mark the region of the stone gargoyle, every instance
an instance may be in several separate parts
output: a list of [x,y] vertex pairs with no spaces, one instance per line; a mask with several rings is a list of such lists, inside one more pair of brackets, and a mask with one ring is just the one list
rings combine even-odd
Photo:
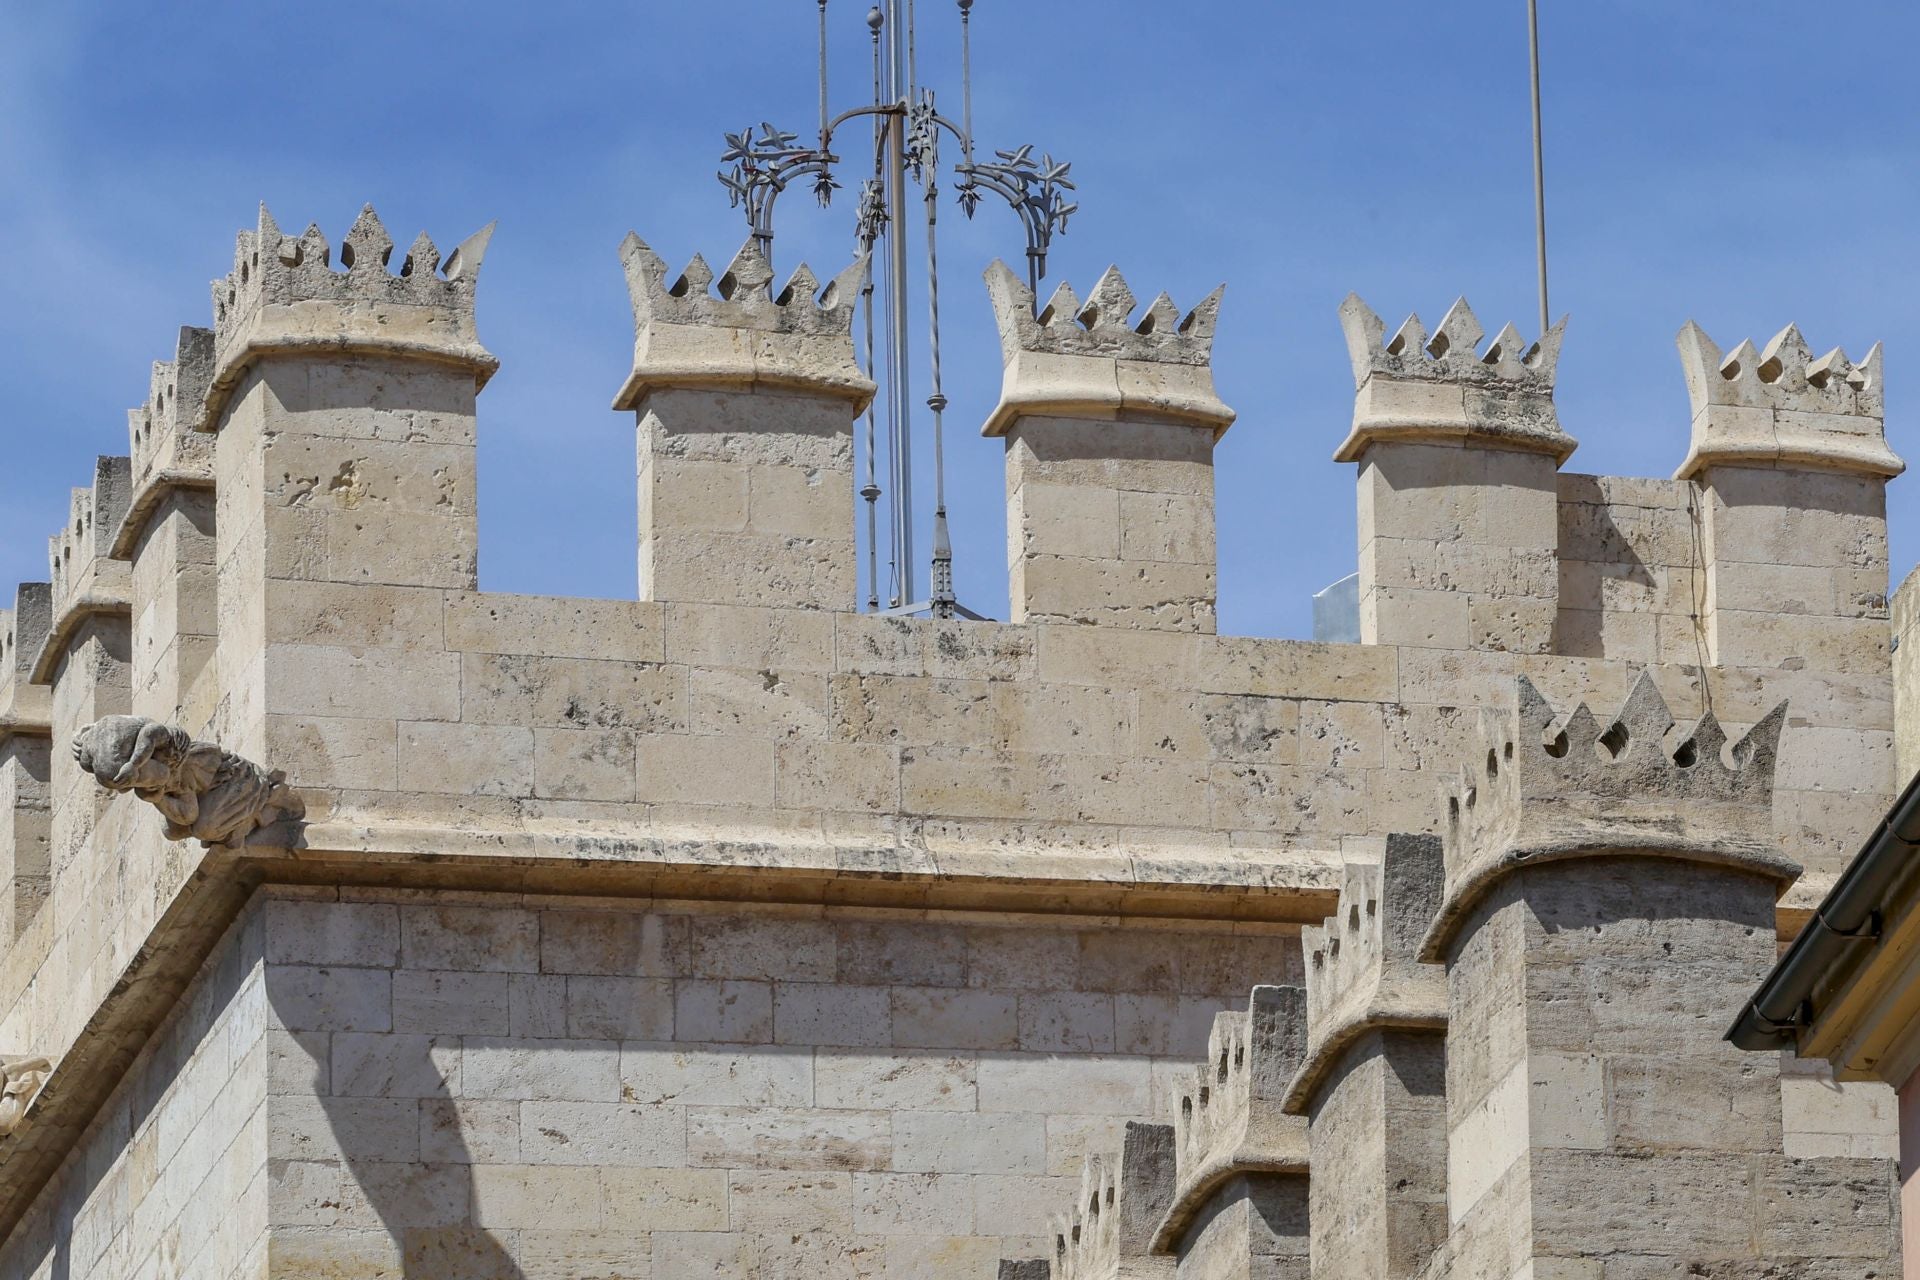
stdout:
[[239,845],[257,828],[304,815],[303,802],[286,784],[283,771],[269,771],[214,744],[195,741],[184,730],[141,717],[112,714],[76,732],[72,745],[74,759],[107,790],[130,791],[160,810],[166,822],[165,836],[172,841],[193,837],[208,845]]
[[0,1058],[0,1073],[4,1073],[4,1088],[0,1092],[0,1135],[10,1134],[20,1126],[27,1109],[39,1092],[51,1070],[51,1061],[43,1057]]

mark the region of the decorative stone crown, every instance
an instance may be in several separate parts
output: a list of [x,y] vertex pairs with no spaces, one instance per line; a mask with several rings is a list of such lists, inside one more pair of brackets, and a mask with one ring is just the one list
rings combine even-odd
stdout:
[[1370,443],[1386,440],[1469,441],[1478,447],[1545,453],[1564,463],[1578,444],[1560,428],[1552,397],[1565,319],[1554,325],[1538,342],[1529,346],[1509,322],[1481,353],[1482,327],[1464,298],[1455,301],[1430,337],[1418,314],[1412,314],[1388,340],[1383,321],[1354,293],[1339,308],[1357,388],[1352,430],[1334,455],[1336,461],[1358,461]]
[[1796,326],[1788,325],[1759,352],[1746,339],[1725,355],[1697,324],[1689,320],[1677,337],[1692,408],[1692,431],[1689,451],[1675,478],[1690,478],[1714,464],[1753,465],[1789,464],[1798,467],[1890,477],[1901,473],[1906,465],[1885,443],[1881,346],[1876,343],[1857,366],[1837,347],[1816,360]]
[[1068,283],[1059,284],[1045,307],[1036,310],[1034,293],[1002,261],[993,262],[985,275],[1000,335],[1005,369],[1000,402],[982,431],[989,436],[1003,435],[1020,415],[1112,416],[1128,413],[1183,422],[1223,432],[1236,416],[1216,394],[1210,366],[1213,338],[1224,287],[1217,288],[1183,317],[1166,293],[1159,294],[1136,323],[1130,320],[1137,300],[1121,273],[1110,265],[1083,303]]
[[1422,946],[1422,959],[1439,963],[1464,916],[1506,875],[1523,866],[1570,858],[1619,855],[1662,857],[1729,866],[1772,878],[1783,888],[1797,878],[1801,868],[1780,852],[1770,819],[1773,782],[1786,703],[1780,703],[1733,745],[1710,709],[1672,745],[1666,741],[1676,721],[1648,671],[1641,672],[1621,710],[1603,726],[1583,702],[1556,730],[1554,711],[1527,677],[1518,678],[1516,713],[1486,719],[1470,762],[1445,794],[1445,900]]
[[1089,1154],[1084,1161],[1079,1193],[1068,1214],[1054,1220],[1054,1253],[1051,1280],[1106,1280],[1138,1274],[1125,1268],[1127,1261],[1146,1262],[1154,1234],[1173,1196],[1175,1176],[1174,1131],[1170,1126],[1128,1122],[1119,1156]]
[[148,396],[141,406],[128,411],[133,490],[127,513],[112,536],[111,556],[128,560],[154,506],[171,488],[212,488],[213,439],[199,429],[205,423],[205,403],[213,372],[215,334],[205,328],[181,327],[174,360],[153,362]]
[[1303,1115],[1348,1046],[1370,1029],[1387,1027],[1441,1029],[1446,1025],[1447,997],[1444,970],[1419,961],[1420,946],[1441,903],[1445,874],[1442,841],[1431,835],[1390,835],[1380,865],[1348,865],[1336,910],[1320,927],[1303,929],[1308,1032],[1305,1062],[1288,1090],[1287,1110]]
[[339,271],[334,269],[327,239],[314,224],[298,237],[284,235],[263,203],[256,230],[238,233],[232,272],[212,285],[215,320],[215,358],[203,428],[216,429],[226,397],[251,359],[259,355],[300,352],[398,352],[468,367],[482,384],[499,364],[478,342],[473,319],[477,276],[495,226],[491,223],[461,243],[443,262],[433,241],[422,231],[404,256],[397,275],[388,268],[395,244],[371,205],[366,205],[342,242]]
[[1173,1202],[1156,1235],[1156,1251],[1170,1250],[1219,1184],[1240,1172],[1306,1171],[1308,1146],[1305,1121],[1282,1111],[1288,1088],[1303,1062],[1306,1042],[1306,992],[1295,986],[1259,986],[1252,989],[1247,1010],[1217,1013],[1209,1039],[1208,1058],[1181,1093],[1174,1118],[1177,1179]]
[[666,264],[644,241],[630,231],[620,248],[634,314],[636,335],[633,370],[614,401],[615,409],[636,409],[647,388],[670,386],[785,386],[833,394],[854,402],[856,413],[871,400],[876,386],[859,367],[852,344],[852,321],[856,302],[867,281],[868,259],[864,254],[821,289],[818,278],[802,263],[777,293],[772,290],[773,273],[753,238],[748,239],[719,278],[716,297],[712,270],[698,254],[670,284]]

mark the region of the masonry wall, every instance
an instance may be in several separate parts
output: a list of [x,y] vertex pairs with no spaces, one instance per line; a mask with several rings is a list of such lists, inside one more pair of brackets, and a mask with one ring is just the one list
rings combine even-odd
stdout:
[[1903,786],[1920,772],[1920,568],[1908,575],[1893,598],[1892,607],[1894,697],[1897,713],[1896,788]]
[[234,924],[200,970],[175,1012],[136,1059],[25,1220],[0,1248],[0,1277],[10,1280],[144,1280],[164,1275],[212,1280],[260,1280],[267,1275],[268,1168],[267,1079],[269,1021],[261,917],[249,911]]
[[1162,1111],[1167,1089],[1204,1049],[1212,1017],[1258,976],[1298,973],[1298,940],[1283,933],[1192,927],[1122,928],[1108,921],[590,900],[277,889],[264,906],[267,996],[273,1010],[272,1215],[274,1274],[433,1275],[572,1280],[652,1275],[993,1277],[1000,1257],[1047,1253],[1046,1219],[1071,1197],[1086,1152],[1117,1148],[1123,1123]]

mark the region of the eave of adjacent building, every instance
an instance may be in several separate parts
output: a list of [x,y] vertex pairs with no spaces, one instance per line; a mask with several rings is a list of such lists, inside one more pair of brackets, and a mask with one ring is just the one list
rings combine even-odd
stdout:
[[1828,1059],[1839,1079],[1874,1079],[1900,1085],[1920,1066],[1920,776],[1915,776],[1868,838],[1729,1030],[1726,1037],[1741,1048],[1755,1051],[1793,1049],[1802,1057]]

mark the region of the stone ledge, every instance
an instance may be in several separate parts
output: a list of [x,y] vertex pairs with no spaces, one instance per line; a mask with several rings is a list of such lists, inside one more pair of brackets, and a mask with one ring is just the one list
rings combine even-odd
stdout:
[[1252,1173],[1308,1175],[1309,1170],[1305,1129],[1302,1124],[1299,1136],[1299,1151],[1280,1152],[1249,1146],[1214,1154],[1183,1180],[1178,1194],[1153,1235],[1152,1250],[1156,1253],[1175,1253],[1183,1236],[1204,1209],[1215,1191],[1234,1176]]
[[53,684],[55,671],[73,635],[85,622],[94,617],[117,616],[131,618],[131,604],[124,600],[87,594],[67,602],[51,629],[34,662],[28,682],[39,685]]
[[30,737],[49,738],[53,735],[51,725],[47,722],[11,714],[0,714],[0,744],[13,737]]
[[169,468],[150,473],[143,478],[133,495],[127,510],[114,533],[106,557],[118,561],[131,561],[152,515],[170,494],[178,490],[213,491],[216,481],[210,471],[194,468]]

